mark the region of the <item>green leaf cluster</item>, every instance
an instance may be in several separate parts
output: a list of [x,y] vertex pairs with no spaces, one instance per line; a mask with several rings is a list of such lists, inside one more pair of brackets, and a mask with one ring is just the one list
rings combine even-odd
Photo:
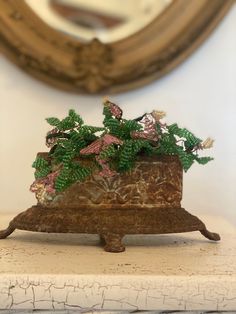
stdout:
[[[160,141],[159,149],[157,150],[159,154],[176,155],[179,157],[180,161],[185,172],[189,170],[189,169],[193,164],[195,160],[200,164],[205,164],[214,159],[210,157],[199,157],[197,152],[197,148],[198,148],[202,141],[202,140],[198,138],[191,132],[185,128],[180,128],[176,123],[166,127],[167,132],[162,134]],[[182,145],[178,145],[178,138]]]
[[103,112],[105,117],[104,118],[103,123],[105,127],[108,131],[111,134],[123,140],[127,139],[131,139],[131,132],[135,131],[139,131],[143,128],[142,127],[138,122],[134,120],[118,119],[112,116],[110,112],[107,107],[104,107],[104,111]]
[[[55,182],[55,188],[57,192],[63,191],[77,181],[81,181],[103,166],[97,160],[97,158],[108,164],[110,167],[119,172],[130,171],[134,165],[139,155],[177,155],[185,172],[189,169],[195,161],[203,165],[214,159],[210,157],[200,157],[198,153],[202,140],[197,137],[191,132],[185,128],[180,128],[176,123],[169,125],[164,125],[157,121],[155,123],[155,127],[158,137],[157,141],[145,139],[133,138],[131,132],[144,132],[144,126],[136,120],[130,120],[114,117],[107,106],[104,106],[103,114],[104,114],[103,127],[85,125],[81,116],[73,110],[69,110],[68,116],[61,120],[55,117],[47,118],[47,122],[53,127],[53,132],[48,133],[47,139],[54,138],[53,144],[49,152],[49,161],[40,156],[37,157],[33,164],[36,179],[45,177],[56,169],[59,173]],[[112,143],[101,148],[101,150],[98,155],[92,154],[86,157],[81,155],[80,151],[98,139],[103,137],[106,133],[118,138],[122,142],[119,145]],[[93,161],[93,165],[89,167],[82,161],[88,158]]]
[[35,178],[38,179],[42,178],[48,175],[51,171],[51,167],[48,161],[45,159],[39,156],[38,155],[32,165],[33,168],[35,168]]
[[54,138],[57,140],[49,152],[50,158],[50,163],[41,157],[37,157],[32,166],[36,169],[35,174],[35,178],[38,179],[46,176],[55,169],[59,169],[59,174],[56,179],[55,186],[57,192],[61,192],[77,181],[81,181],[91,174],[91,169],[80,164],[76,159],[76,158],[80,156],[80,150],[85,147],[98,138],[96,134],[98,132],[104,132],[105,128],[100,127],[85,125],[81,116],[71,109],[68,114],[68,116],[61,120],[55,117],[51,117],[46,119],[49,124],[54,127],[54,132],[47,135],[46,138]]
[[71,109],[70,108],[68,116],[61,120],[57,119],[59,118],[51,117],[46,119],[47,122],[52,126],[56,127],[58,130],[63,131],[69,130],[74,128],[83,124],[83,120],[82,120],[81,116],[76,113],[75,110]]
[[118,170],[122,172],[125,171],[131,170],[133,167],[137,158],[138,154],[141,152],[145,154],[150,154],[154,149],[148,141],[141,139],[126,139],[128,140],[124,140],[123,144],[119,152],[118,159]]
[[64,166],[59,175],[56,179],[55,183],[55,187],[57,192],[61,192],[68,188],[69,187],[74,183],[78,181],[83,181],[86,177],[90,175],[91,171],[90,169],[85,167],[81,165],[77,162],[74,162],[69,165],[71,166]]
[[169,126],[168,125],[168,130],[170,134],[173,134],[181,138],[184,138],[185,140],[185,148],[189,150],[194,147],[198,145],[202,142],[202,140],[198,138],[191,132],[185,128],[179,128],[177,124],[176,123]]

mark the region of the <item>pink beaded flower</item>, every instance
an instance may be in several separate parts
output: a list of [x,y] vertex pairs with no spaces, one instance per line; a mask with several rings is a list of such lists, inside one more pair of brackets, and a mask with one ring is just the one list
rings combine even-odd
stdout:
[[156,128],[156,121],[152,115],[153,114],[145,114],[141,120],[139,122],[143,127],[143,131],[135,131],[131,132],[131,137],[134,139],[145,139],[154,141],[158,141],[159,139],[159,137]]
[[98,154],[110,145],[113,144],[121,145],[123,143],[121,140],[114,136],[109,134],[105,134],[104,136],[98,139],[93,142],[88,146],[80,150],[80,154],[85,155],[94,154]]
[[111,102],[107,99],[104,100],[104,105],[109,109],[112,115],[113,116],[117,119],[120,120],[122,118],[123,112],[121,108],[117,105]]

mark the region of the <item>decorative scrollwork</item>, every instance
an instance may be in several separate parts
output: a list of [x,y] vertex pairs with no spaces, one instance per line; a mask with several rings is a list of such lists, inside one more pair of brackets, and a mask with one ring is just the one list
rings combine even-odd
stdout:
[[91,42],[81,45],[76,49],[76,53],[72,63],[74,63],[77,75],[75,78],[75,84],[81,88],[83,88],[89,92],[93,93],[103,89],[110,85],[110,81],[105,77],[107,66],[111,65],[113,61],[113,55],[112,46],[104,44],[97,39],[93,39]]
[[99,206],[102,208],[108,206],[117,205],[120,207],[139,207],[137,206],[145,207],[149,206],[162,207],[180,207],[180,203],[182,198],[182,168],[177,158],[170,158],[170,162],[156,161],[148,162],[142,161],[138,161],[131,173],[123,173],[113,177],[105,178],[98,175],[89,176],[84,182],[77,182],[59,195],[47,206],[52,207],[56,207],[65,206],[65,201],[68,208],[80,208],[84,206]]

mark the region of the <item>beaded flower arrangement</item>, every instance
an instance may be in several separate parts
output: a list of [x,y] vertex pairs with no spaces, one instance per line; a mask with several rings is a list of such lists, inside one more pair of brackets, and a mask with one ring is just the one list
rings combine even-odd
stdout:
[[[31,185],[30,190],[36,193],[37,199],[40,195],[49,201],[53,199],[59,193],[63,191],[76,182],[85,180],[89,176],[94,174],[106,177],[111,177],[119,174],[125,171],[129,171],[135,166],[135,161],[139,155],[177,155],[185,172],[189,169],[195,161],[203,165],[214,159],[210,157],[200,157],[198,151],[212,147],[213,140],[208,138],[204,141],[198,138],[191,132],[185,128],[180,128],[176,123],[169,125],[161,121],[166,114],[162,111],[153,111],[135,119],[128,120],[123,118],[123,113],[120,107],[105,99],[103,112],[104,118],[103,123],[103,127],[85,125],[80,115],[73,110],[69,110],[68,116],[61,120],[57,118],[53,117],[45,119],[54,128],[46,134],[46,145],[50,149],[49,154],[50,162],[39,155],[32,165],[35,169],[35,182]],[[92,162],[89,167],[85,166],[80,160],[88,159]]]

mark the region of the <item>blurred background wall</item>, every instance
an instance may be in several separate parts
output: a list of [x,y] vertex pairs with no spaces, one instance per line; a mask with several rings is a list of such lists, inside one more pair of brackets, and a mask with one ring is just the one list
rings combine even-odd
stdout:
[[[221,215],[236,223],[236,73],[236,7],[235,5],[213,34],[195,53],[174,71],[160,80],[140,89],[121,94],[111,95],[111,100],[118,103],[124,111],[127,118],[133,118],[153,109],[166,110],[168,123],[178,122],[180,126],[186,127],[203,139],[209,136],[215,138],[215,145],[213,149],[205,152],[215,157],[214,161],[205,166],[195,165],[184,177],[184,191],[183,206],[194,214],[206,214]],[[49,128],[43,118],[53,116],[64,117],[70,108],[76,109],[89,124],[102,125],[102,96],[84,96],[66,93],[52,88],[32,78],[21,71],[2,56],[0,57],[0,213],[12,213],[22,211],[35,203],[34,195],[29,192],[29,187],[34,179],[31,165],[37,152],[46,150],[44,143],[44,137]]]

